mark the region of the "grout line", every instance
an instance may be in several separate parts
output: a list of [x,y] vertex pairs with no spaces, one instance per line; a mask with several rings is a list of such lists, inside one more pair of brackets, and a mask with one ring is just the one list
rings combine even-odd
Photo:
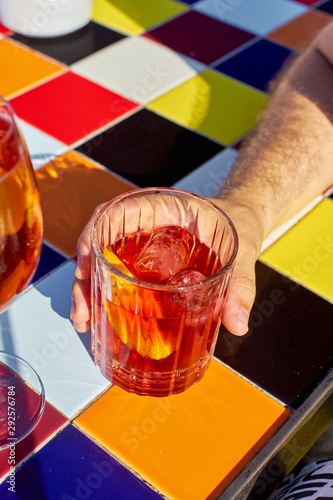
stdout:
[[[6,100],[10,101],[27,93],[30,91],[35,89],[67,73],[68,69],[66,68],[62,69],[62,71],[60,67],[59,71],[53,74],[43,78],[38,81],[26,86],[26,87],[17,91],[12,93],[12,94],[7,95]],[[44,133],[57,140],[60,142],[63,142],[58,139],[45,132]],[[26,122],[30,125],[35,127],[36,128],[37,127],[31,124],[32,123]],[[21,119],[20,115],[17,117]]]
[[213,69],[216,69],[212,66],[217,66],[226,61],[230,59],[253,45],[257,44],[256,43],[264,38],[259,36],[255,36],[255,37],[236,48],[224,55],[212,62],[209,66]]
[[139,479],[139,480],[166,500],[172,500],[167,497],[151,483],[140,474],[137,470],[132,467],[124,460],[114,451],[109,448],[96,437],[88,430],[84,427],[82,427],[79,423],[73,422],[72,425],[79,431],[84,435],[91,441],[100,448],[118,463],[131,473],[135,477]]
[[167,18],[148,27],[141,26],[143,31],[139,33],[134,33],[124,31],[120,31],[121,27],[116,27],[107,21],[105,25],[100,20],[98,21],[93,18],[91,20],[95,23],[112,30],[122,35],[129,37],[139,37],[149,33],[149,32],[166,24],[177,18],[182,16],[188,12],[193,9],[189,5],[180,1],[177,1],[178,4],[188,7],[186,11],[176,13]]
[[[231,147],[230,146],[223,143],[214,138],[207,135],[200,131],[199,130],[190,128],[188,125],[181,123],[169,117],[164,115],[157,111],[149,108],[149,107],[145,107],[146,110],[157,115],[158,116],[167,120],[170,122],[175,124],[185,129],[213,142],[219,146],[223,149],[229,147]],[[147,106],[149,106],[150,103],[147,103]],[[237,143],[238,141],[239,140],[234,141]],[[221,74],[220,72],[217,73]]]
[[46,60],[51,63],[56,65],[61,66],[65,69],[69,67],[68,66],[57,59],[54,58],[46,54],[39,51],[38,50],[27,45],[22,42],[15,39],[12,37],[17,34],[14,32],[8,36],[8,38],[13,45],[17,45],[23,49],[28,52],[30,52],[39,57]]
[[[69,146],[71,150],[75,149],[92,139],[112,128],[123,121],[137,113],[143,109],[142,105],[138,104],[138,106],[130,110],[97,129],[93,131],[89,134],[73,143]],[[123,95],[119,97],[124,97]]]
[[291,281],[298,284],[299,285],[313,294],[319,297],[329,303],[333,305],[333,300],[332,300],[324,295],[315,290],[308,285],[294,277],[287,274],[280,269],[266,262],[261,260],[261,258],[257,259],[264,265],[273,270],[277,272],[278,274],[287,278]]
[[[150,32],[167,24],[170,22],[183,16],[192,10],[193,10],[191,6],[185,3],[177,1],[178,4],[183,5],[188,8],[185,11],[177,13],[178,14],[173,15],[167,19],[164,20],[153,25],[146,29],[141,33],[137,36],[144,36],[145,34],[149,34]],[[161,44],[163,43],[161,42],[156,42]]]
[[108,381],[108,383],[106,387],[99,392],[90,400],[70,417],[65,417],[68,418],[70,423],[74,424],[74,420],[77,418],[97,401],[107,392],[114,386],[111,382]]
[[[40,450],[50,442],[67,427],[70,423],[68,420],[67,422],[65,422],[58,428],[52,433],[48,436],[35,448],[19,462],[14,466],[15,468],[15,474]],[[0,485],[4,483],[7,478],[13,473],[9,470],[4,476],[0,477]],[[58,413],[62,413],[58,410],[57,409]]]
[[[94,159],[77,150],[73,150],[72,152],[79,156],[81,156],[84,161],[88,161],[96,166],[101,169],[116,177],[120,180],[133,186],[133,188],[140,188],[142,187],[129,180],[125,177],[121,176],[120,174],[104,165],[100,163]],[[71,258],[75,257],[76,253],[75,255]]]
[[291,409],[289,405],[278,398],[260,386],[256,383],[249,379],[241,373],[236,370],[218,358],[213,355],[213,359],[236,375],[256,389],[273,400],[281,406],[285,408],[291,412],[295,410]]

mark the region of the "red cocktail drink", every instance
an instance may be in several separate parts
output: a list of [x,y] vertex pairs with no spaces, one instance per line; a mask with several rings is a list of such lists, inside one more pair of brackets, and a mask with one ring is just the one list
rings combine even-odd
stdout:
[[[167,189],[147,189],[128,193],[113,200],[96,219],[92,234],[93,248],[92,271],[92,338],[95,361],[107,378],[128,391],[143,395],[164,396],[183,391],[201,379],[211,360],[220,324],[221,314],[237,248],[237,239],[232,225],[222,212],[205,200],[188,193]],[[209,212],[214,223],[203,224]]]

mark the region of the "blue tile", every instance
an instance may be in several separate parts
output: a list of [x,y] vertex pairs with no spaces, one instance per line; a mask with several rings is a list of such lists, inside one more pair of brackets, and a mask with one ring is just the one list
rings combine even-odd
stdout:
[[227,0],[220,2],[213,0],[200,0],[194,5],[194,9],[221,21],[226,22],[255,34],[263,36],[298,16],[307,11],[307,7],[292,1],[286,0],[251,0],[232,2]]
[[34,283],[44,276],[51,272],[53,270],[67,260],[57,252],[48,246],[47,244],[43,243],[41,255],[39,263],[36,271],[32,281]]
[[29,460],[15,475],[15,492],[9,490],[10,484],[5,481],[0,487],[0,496],[2,500],[10,499],[15,500],[72,500],[76,499],[121,500],[161,500],[160,496],[143,483],[74,427],[70,425],[59,434]]
[[269,81],[275,76],[287,59],[293,52],[287,48],[267,40],[260,40],[229,59],[216,66],[215,69],[254,87],[263,91],[267,91]]

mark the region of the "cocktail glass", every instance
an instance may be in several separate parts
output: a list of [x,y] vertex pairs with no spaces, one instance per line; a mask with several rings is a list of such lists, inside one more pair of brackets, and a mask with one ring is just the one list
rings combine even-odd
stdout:
[[0,449],[13,447],[33,430],[41,418],[44,409],[45,401],[45,393],[43,384],[37,372],[22,358],[4,351],[0,351]]
[[210,363],[214,350],[228,287],[238,248],[238,241],[235,228],[226,214],[208,200],[186,192],[169,188],[147,188],[132,191],[119,196],[105,205],[95,217],[92,227],[92,346],[95,362],[107,379],[126,390],[140,395],[165,396],[182,392],[202,378]]
[[[12,300],[25,289],[30,282],[39,261],[42,244],[42,235],[43,229],[41,203],[29,155],[23,138],[17,126],[11,106],[0,95],[0,314],[6,310]],[[0,449],[9,447],[24,438],[34,428],[41,416],[45,402],[44,388],[39,376],[29,364],[21,358],[13,353],[0,351]]]

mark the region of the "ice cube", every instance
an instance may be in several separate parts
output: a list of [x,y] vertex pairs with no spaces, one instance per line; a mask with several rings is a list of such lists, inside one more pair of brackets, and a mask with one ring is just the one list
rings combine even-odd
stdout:
[[188,269],[186,269],[176,275],[168,281],[169,286],[170,285],[186,285],[190,284],[204,280],[207,277],[200,272],[196,270]]
[[191,312],[192,313],[205,309],[209,304],[209,299],[206,295],[207,287],[204,286],[180,288],[184,285],[188,285],[200,282],[207,277],[198,271],[190,269],[185,269],[166,282],[167,285],[175,286],[175,291],[169,294],[168,307],[169,312],[179,314],[183,311],[187,313]]
[[188,266],[189,260],[193,257],[193,253],[195,246],[195,238],[186,230],[176,226],[170,226],[156,230],[149,242],[143,248],[137,257],[134,263],[134,273],[137,278],[143,281],[154,283],[158,283],[171,278]]

